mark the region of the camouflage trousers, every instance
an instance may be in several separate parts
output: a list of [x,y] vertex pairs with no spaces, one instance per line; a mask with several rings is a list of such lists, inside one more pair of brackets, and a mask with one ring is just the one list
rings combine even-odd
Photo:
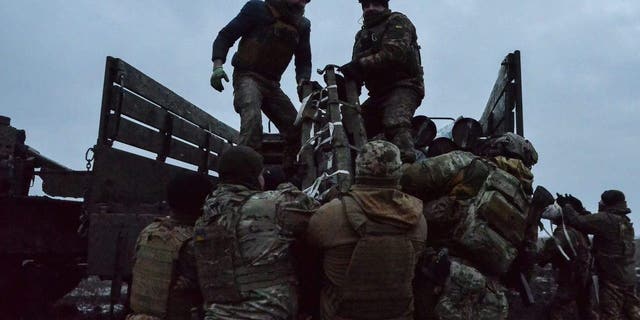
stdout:
[[238,144],[248,146],[259,152],[262,148],[262,135],[263,131],[262,118],[262,111],[272,121],[285,140],[285,156],[284,163],[285,169],[292,167],[300,146],[300,137],[299,130],[293,125],[297,115],[297,111],[290,100],[281,89],[279,83],[265,79],[258,75],[251,73],[242,73],[236,72],[233,76],[234,98],[234,109],[240,115],[241,123]]
[[572,315],[578,315],[577,319],[594,320],[598,319],[598,315],[593,302],[594,302],[590,294],[591,292],[589,287],[577,286],[574,284],[565,284],[561,283],[557,289],[549,308],[549,319],[554,320],[573,319]]
[[607,281],[601,281],[600,286],[600,318],[610,320],[626,319],[633,320],[640,320],[640,301],[636,295],[634,286],[619,286]]
[[434,309],[436,318],[442,320],[499,320],[507,318],[509,306],[505,293],[506,289],[495,282],[487,278],[474,268],[452,261],[450,275],[437,304]]
[[252,290],[242,293],[243,301],[233,304],[211,303],[205,305],[205,320],[235,320],[239,319],[250,320],[261,320],[265,319],[274,320],[286,320],[294,318],[298,311],[298,297],[296,285],[291,284],[280,284],[265,288]]
[[162,320],[162,319],[157,317],[141,314],[130,314],[124,319],[127,320]]
[[400,149],[403,162],[411,162],[415,161],[416,155],[415,155],[413,138],[411,134],[411,121],[415,111],[422,101],[422,96],[417,93],[415,89],[404,87],[392,88],[388,93],[379,96],[373,95],[362,104],[362,114],[368,139],[384,132],[385,139],[395,144]]

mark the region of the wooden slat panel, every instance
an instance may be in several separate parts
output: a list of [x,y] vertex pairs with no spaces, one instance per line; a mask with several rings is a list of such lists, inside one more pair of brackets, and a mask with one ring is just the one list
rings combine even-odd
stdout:
[[111,114],[108,118],[107,135],[109,138],[153,153],[158,154],[162,152],[163,142],[161,135],[159,133],[123,118],[119,118],[116,114]]
[[[168,112],[145,100],[126,91],[121,95],[121,89],[117,86],[113,86],[112,91],[112,95],[115,101],[114,105],[121,105],[120,110],[122,114],[159,129],[164,126],[165,118]],[[222,152],[226,143],[224,140],[207,132],[199,127],[188,122],[172,114],[172,127],[173,125],[172,135],[199,146],[204,145],[206,135],[210,136],[210,142],[209,149],[217,153]],[[118,101],[122,98],[122,102]]]
[[[109,115],[109,123],[107,131],[109,133],[109,137],[113,137],[117,141],[148,151],[157,154],[161,153],[163,149],[163,138],[160,133],[148,128],[142,126],[124,118],[119,118],[119,125],[117,125],[118,120],[116,114]],[[178,140],[172,138],[171,142],[170,151],[167,156],[176,160],[195,165],[200,166],[202,162],[202,150]],[[218,159],[216,155],[209,154],[209,163],[216,163],[212,158]],[[217,165],[208,167],[212,170],[216,169]]]
[[203,128],[209,129],[216,134],[232,142],[236,142],[238,138],[238,132],[234,129],[213,117],[162,85],[118,58],[117,63],[119,71],[125,75],[124,82],[124,86],[134,92],[184,118]]
[[[91,192],[91,196],[84,200],[90,204],[109,202],[127,204],[158,203],[166,198],[166,187],[171,178],[182,172],[186,172],[190,170],[137,155],[110,147],[98,147],[95,151],[95,156]],[[211,177],[213,183],[217,182],[217,178]]]
[[[508,75],[508,66],[503,63],[501,66],[497,79],[495,83],[484,111],[480,120],[481,126],[482,124],[484,134],[490,134],[491,130],[490,126],[492,121],[491,117],[498,108],[497,103],[503,98],[506,87],[509,82]],[[500,119],[495,119],[499,122],[500,122]]]

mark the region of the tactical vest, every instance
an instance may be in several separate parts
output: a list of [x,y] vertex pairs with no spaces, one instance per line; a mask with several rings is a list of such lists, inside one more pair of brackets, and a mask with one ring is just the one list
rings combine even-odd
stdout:
[[615,283],[621,285],[628,285],[635,284],[635,252],[634,231],[633,226],[628,217],[611,213],[606,213],[610,219],[614,219],[617,223],[614,239],[605,239],[599,236],[594,236],[593,245],[593,250],[599,273],[606,278]]
[[[343,318],[352,319],[413,319],[413,294],[412,283],[414,275],[415,259],[415,251],[411,240],[407,234],[407,230],[369,220],[361,211],[346,208],[359,208],[355,200],[346,195],[342,199],[343,209],[347,219],[360,238],[355,246],[346,274],[344,285],[338,289],[337,297],[338,301],[336,315]],[[350,205],[345,204],[350,201]]]
[[266,288],[295,281],[294,273],[288,253],[288,242],[280,243],[287,247],[278,255],[264,254],[271,246],[278,248],[274,243],[281,240],[279,227],[276,225],[274,192],[243,192],[235,194],[233,198],[212,204],[218,206],[218,214],[213,216],[204,227],[197,226],[195,231],[196,237],[195,246],[199,280],[204,300],[210,303],[236,303],[244,300],[243,294],[251,290]]
[[[376,73],[368,73],[365,69],[365,82],[366,86],[369,91],[374,91],[378,88],[388,87],[390,83],[397,82],[397,81],[422,77],[423,73],[420,54],[420,47],[417,42],[417,36],[414,29],[412,37],[411,44],[412,53],[402,66],[388,66],[388,71],[384,67],[376,68]],[[394,11],[387,19],[387,20],[369,28],[364,28],[359,32],[354,45],[353,58],[358,59],[382,51],[382,40],[389,27],[389,22],[395,18],[400,17],[407,19],[403,14]]]
[[177,276],[175,267],[182,247],[187,240],[191,239],[193,232],[193,228],[184,226],[171,226],[165,221],[156,221],[142,231],[139,238],[135,264],[133,268],[133,278],[131,296],[131,309],[137,314],[143,314],[165,319],[190,319],[190,309],[195,306],[197,302],[194,296],[182,290],[171,290]]
[[300,41],[300,26],[295,26],[287,23],[282,20],[276,10],[267,5],[274,18],[270,25],[260,26],[253,28],[248,35],[243,36],[239,43],[238,49],[232,60],[233,66],[239,71],[247,71],[257,73],[271,80],[279,81],[290,62],[297,48]]

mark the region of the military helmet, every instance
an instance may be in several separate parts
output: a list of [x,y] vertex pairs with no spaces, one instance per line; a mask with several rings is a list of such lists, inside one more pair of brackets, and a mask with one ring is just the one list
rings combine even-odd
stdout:
[[223,153],[218,160],[218,172],[221,183],[242,185],[255,190],[261,189],[258,178],[261,174],[264,168],[263,157],[253,149],[247,146],[233,146]]
[[602,193],[601,197],[601,201],[604,205],[611,206],[621,203],[626,201],[624,193],[618,190],[607,190]]
[[363,5],[371,3],[375,3],[380,4],[388,8],[388,4],[389,0],[358,0],[359,3]]
[[206,175],[193,172],[181,172],[172,178],[167,187],[166,194],[167,202],[176,216],[197,216],[201,215],[201,209],[207,196],[211,191],[213,187],[212,183]]
[[374,140],[365,144],[362,148],[356,159],[356,177],[359,178],[363,177],[368,178],[378,178],[389,179],[387,178],[399,179],[401,174],[401,168],[402,162],[400,156],[400,152],[397,146],[387,141],[379,140]]

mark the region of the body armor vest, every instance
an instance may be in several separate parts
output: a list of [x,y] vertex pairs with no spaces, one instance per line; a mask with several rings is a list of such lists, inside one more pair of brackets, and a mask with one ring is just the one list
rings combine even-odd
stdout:
[[136,260],[133,270],[133,278],[131,296],[131,309],[137,314],[143,314],[165,319],[190,319],[190,309],[197,303],[193,295],[181,290],[171,290],[177,276],[175,266],[184,243],[192,237],[193,227],[171,225],[166,220],[154,222],[143,230],[140,235],[136,255]]
[[[377,68],[375,73],[371,73],[365,70],[365,85],[369,91],[375,91],[381,88],[389,87],[389,84],[398,81],[422,77],[423,73],[420,54],[420,47],[417,42],[417,36],[414,30],[412,37],[411,44],[412,53],[408,56],[404,64],[399,65],[388,66],[388,70],[382,68]],[[387,20],[369,28],[364,28],[359,32],[354,45],[353,56],[354,60],[376,53],[382,50],[382,40],[389,27],[389,21],[397,17],[404,16],[403,14],[394,11],[387,19]]]
[[271,80],[280,81],[281,76],[285,71],[295,52],[300,40],[300,27],[289,24],[282,20],[276,10],[268,6],[267,7],[274,17],[272,24],[253,28],[248,35],[244,36],[239,43],[238,49],[232,60],[233,66],[241,72],[244,71],[255,72]]
[[[346,208],[360,208],[351,197],[346,196],[342,198],[344,211],[349,222],[356,232],[361,236],[355,247],[346,273],[345,284],[338,291],[337,316],[350,319],[413,319],[413,304],[412,282],[414,277],[415,257],[415,251],[406,229],[401,229],[390,225],[373,222],[358,210],[350,210]],[[353,202],[348,207],[344,202]]]
[[243,293],[252,290],[264,288],[293,281],[294,275],[288,250],[288,242],[279,235],[280,229],[276,224],[275,209],[276,203],[272,196],[275,191],[270,192],[243,192],[235,194],[233,198],[217,203],[219,214],[213,216],[204,227],[196,227],[196,236],[195,247],[199,281],[205,302],[228,303],[236,303],[244,300]]
[[606,277],[608,275],[616,284],[634,284],[635,280],[635,252],[634,231],[633,226],[628,217],[616,214],[606,213],[610,219],[614,219],[617,223],[616,230],[616,236],[612,239],[604,239],[599,236],[594,236],[593,245],[593,250],[599,272]]

